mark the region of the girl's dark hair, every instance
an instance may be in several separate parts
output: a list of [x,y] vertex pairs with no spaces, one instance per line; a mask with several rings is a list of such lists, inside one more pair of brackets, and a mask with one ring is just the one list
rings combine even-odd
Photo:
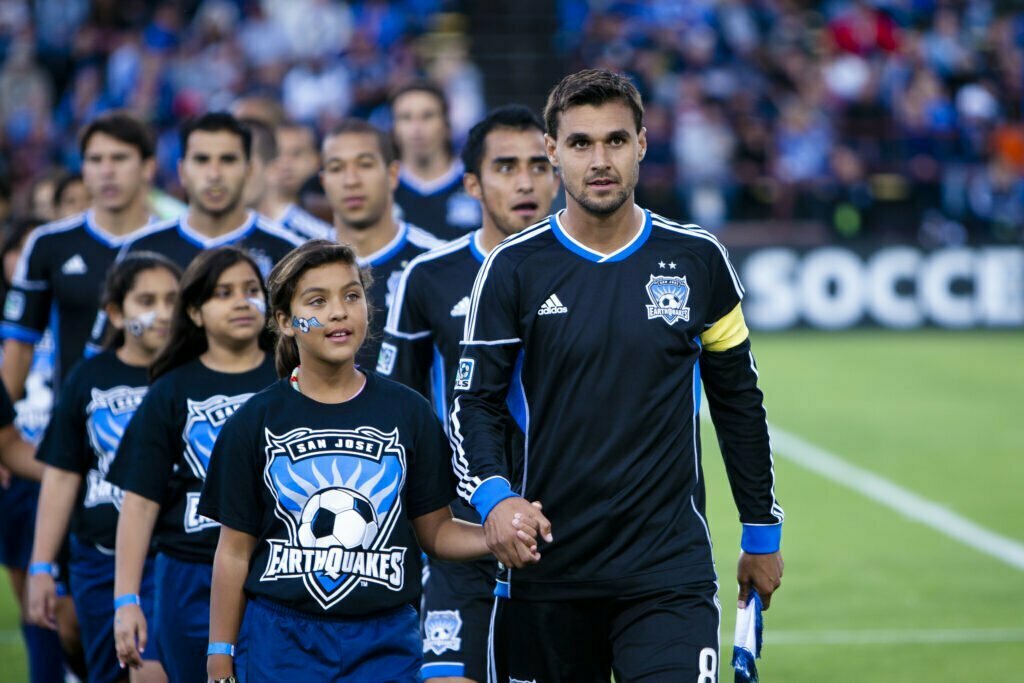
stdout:
[[[368,269],[359,266],[355,252],[348,246],[325,240],[310,240],[287,254],[272,270],[268,279],[270,295],[270,319],[276,322],[278,312],[284,313],[287,317],[291,318],[291,302],[300,279],[304,273],[311,269],[330,264],[340,263],[352,266],[358,270],[363,288],[368,292],[372,282],[372,277]],[[299,364],[299,353],[295,338],[278,333],[275,354],[275,364],[278,375],[283,378],[289,375]],[[373,314],[371,303],[367,297],[368,323]]]
[[[161,254],[147,251],[129,252],[123,259],[115,262],[108,270],[101,299],[101,309],[105,310],[108,305],[112,304],[122,310],[125,298],[134,287],[140,273],[150,270],[161,268],[168,270],[179,282],[182,276],[182,270],[177,264]],[[104,349],[109,350],[118,348],[124,344],[124,332],[109,325],[103,343]]]
[[[257,265],[247,253],[237,247],[226,246],[200,252],[186,269],[181,279],[179,296],[172,315],[170,341],[153,363],[150,370],[150,378],[153,380],[197,358],[208,349],[206,333],[192,321],[188,311],[199,308],[212,297],[218,281],[225,270],[239,263],[247,263],[257,275],[265,297],[267,292]],[[266,352],[273,350],[273,335],[266,325],[259,335],[259,347]]]

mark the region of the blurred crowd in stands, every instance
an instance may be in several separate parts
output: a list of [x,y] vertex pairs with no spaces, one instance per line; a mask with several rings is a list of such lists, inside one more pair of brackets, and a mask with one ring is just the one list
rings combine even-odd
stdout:
[[[1024,15],[1013,2],[917,0],[798,2],[794,0],[557,0],[561,31],[554,37],[567,71],[593,65],[631,74],[646,98],[649,150],[641,177],[640,202],[664,213],[722,231],[735,222],[803,221],[825,226],[832,240],[867,238],[939,244],[1023,241],[1024,233]],[[0,213],[52,170],[77,167],[76,130],[100,111],[123,106],[151,121],[159,133],[159,187],[176,193],[177,123],[194,113],[230,107],[240,96],[263,95],[280,107],[280,116],[313,124],[321,131],[349,113],[387,126],[386,93],[419,74],[435,79],[448,94],[456,144],[486,109],[481,74],[470,58],[466,3],[449,0],[207,0],[0,0]]]

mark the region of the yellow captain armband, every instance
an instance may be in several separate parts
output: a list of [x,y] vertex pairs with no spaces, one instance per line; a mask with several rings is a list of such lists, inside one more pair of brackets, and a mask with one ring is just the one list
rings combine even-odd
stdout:
[[716,322],[700,336],[703,349],[712,352],[721,352],[736,347],[749,337],[749,332],[744,319],[740,304],[737,304],[731,311]]

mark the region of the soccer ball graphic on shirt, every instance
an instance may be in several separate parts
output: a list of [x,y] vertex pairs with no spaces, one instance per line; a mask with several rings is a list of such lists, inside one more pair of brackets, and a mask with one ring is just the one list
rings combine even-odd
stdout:
[[298,539],[301,546],[309,548],[327,548],[340,546],[348,550],[371,547],[379,528],[376,512],[368,499],[356,491],[341,487],[332,487],[320,491],[309,498],[302,511],[298,533]]

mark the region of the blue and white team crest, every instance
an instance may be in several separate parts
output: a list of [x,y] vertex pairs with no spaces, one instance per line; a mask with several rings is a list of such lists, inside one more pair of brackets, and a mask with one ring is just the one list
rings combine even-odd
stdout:
[[424,622],[424,630],[423,653],[431,651],[438,656],[447,650],[456,651],[461,650],[461,639],[459,635],[463,622],[459,610],[444,610],[432,611],[428,610]]
[[187,400],[187,419],[183,434],[185,446],[184,457],[194,475],[201,480],[205,480],[211,454],[219,432],[229,417],[251,397],[253,393],[247,393],[232,396],[216,395],[202,401]]
[[106,477],[126,428],[146,394],[147,387],[118,386],[107,390],[91,389],[91,401],[86,408],[86,428],[90,444],[97,456],[97,465],[87,473],[84,506],[88,508],[111,503],[120,510],[124,495],[122,490],[106,481]]
[[690,309],[686,306],[690,292],[686,277],[655,275],[651,275],[646,290],[652,303],[646,307],[649,320],[662,318],[670,325],[674,325],[678,320],[690,321]]
[[396,428],[387,434],[368,426],[350,430],[297,428],[281,436],[265,431],[267,460],[263,479],[277,501],[275,513],[288,529],[288,540],[268,539],[271,553],[260,581],[302,580],[309,594],[327,611],[358,587],[373,584],[398,592],[403,588],[406,547],[390,547],[389,540],[403,513],[401,495],[406,474],[406,456]]
[[14,404],[16,415],[15,424],[24,439],[37,447],[41,442],[50,419],[54,402],[54,394],[52,390],[55,359],[55,348],[51,330],[47,329],[42,338],[36,345],[29,373],[26,379],[24,397]]

